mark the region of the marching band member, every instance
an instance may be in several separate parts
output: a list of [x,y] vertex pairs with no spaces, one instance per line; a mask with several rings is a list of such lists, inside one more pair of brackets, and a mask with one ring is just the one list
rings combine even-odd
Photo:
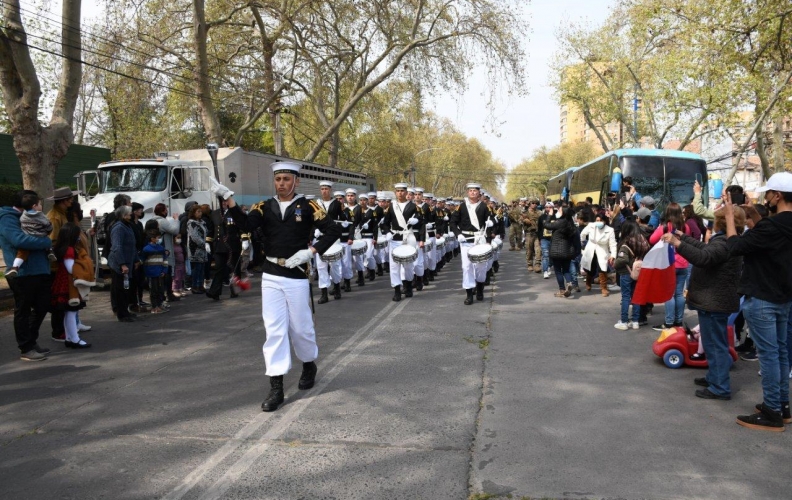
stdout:
[[401,301],[402,283],[405,288],[405,297],[413,297],[414,262],[401,263],[394,260],[393,251],[402,245],[409,232],[414,232],[418,247],[417,250],[419,256],[422,251],[423,243],[423,235],[421,231],[421,223],[416,205],[408,199],[408,188],[406,183],[396,183],[395,188],[396,199],[391,204],[390,210],[386,211],[380,226],[389,241],[389,260],[391,285],[394,289],[393,301]]
[[427,271],[425,274],[425,284],[427,276],[429,281],[435,281],[437,265],[436,242],[436,238],[440,235],[437,231],[437,223],[435,215],[435,202],[433,193],[424,193],[425,205],[426,209],[424,210],[425,218],[426,237],[424,246],[428,245],[431,249],[425,254]]
[[383,210],[378,201],[376,192],[370,192],[367,194],[369,207],[373,208],[377,224],[373,229],[375,244],[372,256],[376,270],[376,276],[383,276],[382,255],[381,250],[377,247],[376,243],[382,241],[379,223],[382,219],[383,215]]
[[366,244],[366,253],[359,258],[366,273],[366,278],[370,281],[375,279],[375,273],[376,265],[374,256],[376,240],[378,233],[378,227],[380,219],[377,218],[376,206],[373,207],[369,206],[368,195],[362,195],[360,198],[361,220],[361,238]]
[[[318,253],[315,257],[315,264],[318,275],[318,282],[321,292],[321,296],[317,303],[322,304],[328,302],[328,288],[333,284],[333,295],[335,300],[341,299],[341,289],[340,284],[342,277],[342,260],[337,260],[330,262],[324,262]],[[332,181],[320,181],[320,199],[316,201],[320,204],[327,214],[327,218],[332,221],[336,220],[342,210],[341,204],[331,196]],[[315,238],[314,243],[323,235],[318,228],[315,232]]]
[[[271,390],[262,405],[262,411],[275,411],[284,402],[283,376],[291,369],[291,345],[296,355],[304,364],[298,387],[301,391],[313,387],[317,371],[315,361],[319,355],[311,310],[309,282],[306,271],[314,254],[325,252],[340,236],[341,228],[328,219],[325,211],[317,201],[308,201],[301,195],[294,194],[299,184],[300,163],[277,162],[272,164],[276,196],[253,206],[247,215],[234,203],[233,192],[212,178],[211,192],[227,201],[229,213],[252,233],[256,263],[260,262],[263,268],[262,281],[262,313],[266,335],[263,351],[267,374],[270,378]],[[322,235],[313,246],[306,247],[314,228],[319,229]]]
[[[389,245],[381,249],[379,253],[380,259],[384,268],[384,272],[390,274],[390,256]],[[379,201],[379,205],[382,210],[382,216],[380,219],[381,222],[390,209],[391,203],[391,196],[384,192],[383,195]],[[382,231],[382,226],[380,222],[379,232],[382,238],[385,238],[385,235]]]
[[351,280],[353,276],[353,272],[351,256],[351,246],[354,235],[354,228],[348,214],[345,193],[342,191],[335,191],[333,195],[340,205],[341,209],[335,220],[342,228],[342,233],[340,238],[340,242],[344,248],[344,253],[342,259],[342,277],[344,281],[343,291],[347,292],[351,292]]
[[[445,237],[449,232],[449,213],[445,206],[445,199],[441,197],[437,199],[436,205],[434,211],[434,216],[436,223],[436,231],[438,235]],[[441,271],[446,262],[446,255],[450,250],[450,238],[446,238],[446,245],[443,249],[436,248],[435,252],[436,256],[436,271]]]
[[[426,262],[426,256],[424,251],[420,251],[414,267],[415,276],[415,284],[416,290],[421,291],[424,285],[429,284]],[[424,244],[425,246],[427,241],[426,228],[427,219],[428,211],[428,205],[424,202],[423,197],[424,190],[420,187],[415,187],[414,192],[413,203],[415,203],[419,216],[422,221],[422,228]]]
[[351,223],[349,239],[346,251],[349,253],[351,266],[352,270],[357,271],[358,278],[356,284],[359,286],[365,286],[364,273],[363,257],[359,255],[352,255],[351,250],[354,241],[357,237],[357,230],[359,230],[362,224],[362,211],[361,207],[357,202],[357,190],[353,188],[346,188],[346,194],[347,206],[346,210],[348,219]]
[[486,265],[476,265],[469,260],[468,252],[477,242],[478,235],[495,224],[490,219],[489,209],[481,200],[481,186],[476,183],[466,184],[467,198],[455,212],[450,217],[450,227],[460,244],[460,251],[462,259],[463,287],[466,291],[467,296],[464,302],[467,305],[473,304],[474,289],[476,300],[482,301],[486,275]]

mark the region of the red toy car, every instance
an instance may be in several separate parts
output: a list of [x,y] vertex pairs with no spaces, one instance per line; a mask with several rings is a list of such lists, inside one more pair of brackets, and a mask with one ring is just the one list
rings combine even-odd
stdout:
[[[694,337],[692,332],[683,327],[675,327],[663,330],[658,338],[653,344],[652,350],[658,356],[662,358],[665,365],[670,368],[680,368],[684,365],[696,367],[707,367],[708,363],[706,359],[702,360],[691,359],[691,355],[696,353],[698,349],[698,342]],[[729,353],[735,362],[738,357],[734,347],[734,333],[733,326],[728,326]]]

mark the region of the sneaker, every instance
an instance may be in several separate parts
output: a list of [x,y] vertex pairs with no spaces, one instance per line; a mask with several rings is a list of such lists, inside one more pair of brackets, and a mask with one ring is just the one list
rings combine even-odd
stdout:
[[543,275],[543,279],[548,279],[550,278],[550,274],[549,271],[545,271]]
[[704,389],[696,390],[695,393],[696,396],[703,399],[722,400],[726,401],[731,400],[731,395],[719,395],[712,392],[707,388]]
[[638,322],[633,322],[629,324],[632,329],[638,330],[640,327],[640,323]]
[[6,279],[7,278],[15,278],[18,274],[18,268],[16,267],[9,267],[5,274]]
[[742,353],[738,356],[744,361],[748,361],[753,362],[758,361],[758,356],[755,350],[750,351],[745,353]]
[[661,324],[653,326],[652,329],[656,331],[662,331],[664,330],[673,327],[670,325],[668,325],[664,323],[661,323]]
[[776,432],[784,432],[784,423],[781,413],[771,410],[763,402],[760,406],[760,412],[749,415],[737,416],[736,424],[752,429]]
[[648,324],[648,320],[639,320],[638,325],[641,326],[647,326]]
[[628,330],[630,327],[631,326],[627,323],[620,321],[614,325],[614,328],[624,331]]
[[563,293],[564,297],[570,297],[572,294],[572,286],[571,284],[567,284],[567,286]]
[[65,333],[63,333],[57,336],[54,335],[50,338],[54,341],[59,342],[65,342],[66,338],[66,337]]
[[695,353],[691,354],[690,359],[694,361],[702,361],[706,360],[706,354],[704,353]]
[[92,328],[91,326],[80,323],[78,326],[78,331],[81,332],[86,332],[91,330]]
[[[790,404],[790,402],[782,403],[782,420],[784,424],[792,424],[792,414],[790,414]],[[762,403],[755,405],[755,413],[760,413],[762,410]]]
[[36,352],[40,354],[44,354],[45,355],[51,352],[50,349],[42,347],[37,344],[36,344],[33,349]]
[[46,354],[35,352],[37,351],[33,349],[27,352],[21,353],[20,358],[21,360],[30,361],[42,361],[47,359]]
[[139,301],[138,305],[143,308],[148,307],[152,304],[149,303],[144,301]]
[[150,311],[151,314],[160,314],[164,312],[164,310],[158,307],[154,307],[156,308],[152,308]]
[[755,350],[755,347],[753,342],[749,337],[747,340],[735,348],[735,350],[739,353],[745,353],[750,352]]
[[709,383],[707,381],[705,377],[694,378],[694,384],[700,386],[705,387],[709,387]]

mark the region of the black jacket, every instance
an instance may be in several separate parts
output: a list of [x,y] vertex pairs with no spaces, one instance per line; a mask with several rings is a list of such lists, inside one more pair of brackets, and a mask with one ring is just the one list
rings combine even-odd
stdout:
[[792,212],[783,212],[772,217],[762,219],[751,230],[747,231],[741,236],[733,236],[727,240],[731,254],[744,256],[744,266],[738,289],[740,294],[774,303],[783,303],[792,301]]
[[[474,241],[474,235],[469,233],[477,232],[476,228],[472,223],[470,219],[470,215],[466,204],[462,203],[456,211],[451,214],[449,224],[451,230],[456,237],[463,233],[469,243]],[[477,206],[475,210],[480,229],[485,229],[486,221],[490,219],[490,210],[484,202],[480,202]]]
[[[418,224],[412,227],[415,231],[415,235],[416,241],[425,241],[423,228],[422,217],[416,206],[412,201],[408,201],[404,208],[403,215],[405,222],[414,217],[418,220]],[[384,235],[396,231],[400,231],[404,229],[399,224],[398,219],[394,214],[394,210],[400,210],[395,199],[391,204],[390,209],[384,215],[380,227]],[[394,234],[393,241],[402,241],[404,237],[400,234]]]
[[720,233],[712,236],[708,244],[704,243],[686,235],[681,236],[681,244],[676,251],[694,266],[692,271],[686,300],[690,309],[712,312],[729,313],[738,311],[740,306],[738,288],[743,258],[730,252],[725,234]]
[[[361,210],[361,234],[362,238],[370,238],[376,240],[378,236],[378,228],[379,224],[382,219],[382,208],[378,206],[373,207],[369,206],[366,210]],[[362,226],[368,223],[368,227],[364,229]]]
[[546,229],[552,231],[551,244],[549,255],[551,259],[568,260],[574,259],[576,255],[575,246],[575,240],[577,232],[573,223],[567,219],[563,218],[549,222],[545,222],[543,226]]

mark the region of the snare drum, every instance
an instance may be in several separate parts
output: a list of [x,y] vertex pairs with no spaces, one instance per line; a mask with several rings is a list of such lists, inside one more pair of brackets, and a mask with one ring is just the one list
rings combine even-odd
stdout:
[[320,259],[325,262],[335,262],[341,260],[343,256],[344,251],[343,246],[339,243],[334,243],[324,254],[320,255]]
[[366,242],[361,240],[355,240],[351,246],[351,254],[355,256],[359,256],[365,254],[367,246]]
[[424,252],[431,252],[434,247],[434,243],[432,242],[425,242],[423,248]]
[[417,260],[417,252],[415,248],[411,246],[407,245],[402,245],[392,250],[391,254],[394,261],[401,264],[405,264],[413,262]]
[[377,249],[383,249],[387,247],[388,245],[388,240],[383,237],[382,238],[382,239],[377,241],[376,246]]
[[493,252],[492,246],[489,244],[479,244],[475,245],[468,250],[468,259],[473,263],[484,263],[492,256]]
[[436,239],[436,247],[439,249],[443,249],[445,245],[445,238],[443,237],[441,237]]

